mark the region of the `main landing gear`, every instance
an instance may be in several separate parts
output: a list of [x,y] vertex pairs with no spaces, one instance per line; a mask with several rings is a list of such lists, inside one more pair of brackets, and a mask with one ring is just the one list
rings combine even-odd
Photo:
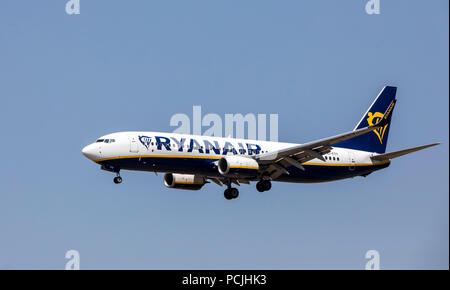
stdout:
[[257,181],[256,188],[259,192],[262,192],[270,190],[272,185],[271,186],[271,181],[267,180],[262,180],[258,182]]
[[228,187],[224,192],[224,197],[228,200],[234,199],[238,197],[239,195],[239,190],[236,188]]
[[[234,199],[238,197],[239,195],[239,190],[236,188],[231,187],[231,182],[227,182],[229,183],[224,183],[227,185],[227,189],[224,192],[224,197],[228,200]],[[257,182],[256,187],[259,192],[262,192],[267,191],[271,189],[272,185],[270,180],[264,180],[264,179]]]
[[115,176],[113,180],[115,184],[120,184],[122,181],[122,179],[119,173],[120,172],[117,172],[117,176],[116,177]]

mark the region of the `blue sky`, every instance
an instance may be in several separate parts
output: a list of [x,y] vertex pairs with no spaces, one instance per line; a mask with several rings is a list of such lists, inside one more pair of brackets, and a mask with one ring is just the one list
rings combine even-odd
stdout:
[[[449,76],[448,1],[381,1],[381,15],[367,15],[364,0],[334,1],[81,1],[81,15],[65,14],[65,1],[38,1],[10,0],[3,2],[0,12],[0,110],[2,163],[0,170],[0,269],[64,269],[66,250],[75,249],[81,253],[81,269],[311,269],[364,269],[366,251],[374,249],[380,252],[381,269],[449,269],[449,126]],[[174,113],[192,114],[192,105],[202,105],[203,113],[252,113],[279,114],[279,140],[290,142],[305,142],[351,130],[380,89],[386,84],[398,86],[397,103],[390,131],[388,151],[441,141],[443,145],[396,159],[389,168],[366,177],[323,184],[274,184],[271,191],[260,195],[253,186],[242,185],[240,199],[229,202],[223,198],[223,189],[211,183],[198,192],[180,191],[164,188],[161,174],[123,171],[124,182],[119,186],[112,183],[112,174],[104,171],[81,155],[81,148],[105,133],[128,130],[171,131],[169,120]]]

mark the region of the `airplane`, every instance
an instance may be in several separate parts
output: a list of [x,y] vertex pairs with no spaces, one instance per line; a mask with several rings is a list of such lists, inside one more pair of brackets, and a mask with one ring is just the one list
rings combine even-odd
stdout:
[[262,192],[270,190],[273,182],[311,183],[334,181],[359,176],[365,177],[373,172],[389,167],[391,159],[440,144],[436,143],[385,153],[393,110],[396,103],[396,87],[385,85],[353,130],[342,134],[302,144],[204,136],[157,132],[121,132],[105,135],[83,148],[81,153],[87,158],[100,165],[101,169],[115,173],[114,183],[118,184],[122,183],[121,170],[145,171],[165,173],[163,180],[166,187],[170,188],[190,190],[200,190],[205,184],[213,182],[220,186],[225,185],[224,197],[229,200],[239,197],[239,191],[234,185],[248,184],[255,181],[257,191]]

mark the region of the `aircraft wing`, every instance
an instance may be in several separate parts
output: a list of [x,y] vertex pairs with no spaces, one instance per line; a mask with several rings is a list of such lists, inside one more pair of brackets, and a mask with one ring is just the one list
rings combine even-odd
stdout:
[[387,121],[390,105],[378,123],[373,125],[331,137],[279,150],[257,155],[254,157],[260,165],[268,167],[266,170],[270,173],[271,177],[274,179],[284,173],[289,174],[286,168],[292,165],[303,170],[305,170],[301,164],[315,158],[322,160],[324,160],[323,155],[331,151],[331,147],[330,146],[339,142],[353,138],[367,133],[384,126]]

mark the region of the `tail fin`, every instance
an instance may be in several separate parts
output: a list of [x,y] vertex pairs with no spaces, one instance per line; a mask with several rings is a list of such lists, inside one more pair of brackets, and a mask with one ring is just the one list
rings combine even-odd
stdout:
[[332,146],[379,153],[385,153],[393,109],[396,101],[395,97],[397,88],[389,86],[385,86],[378,95],[354,129],[355,130],[369,126],[377,123],[386,111],[386,125],[380,128],[366,134],[335,144]]

